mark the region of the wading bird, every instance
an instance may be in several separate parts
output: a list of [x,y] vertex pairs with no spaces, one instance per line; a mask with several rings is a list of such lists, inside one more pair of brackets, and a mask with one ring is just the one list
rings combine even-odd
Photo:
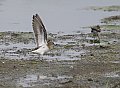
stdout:
[[34,53],[36,53],[40,55],[44,55],[43,54],[51,49],[53,49],[54,45],[54,43],[50,40],[47,39],[47,33],[44,25],[41,19],[38,14],[34,15],[33,14],[32,27],[33,25],[33,30],[34,32],[37,45],[37,47],[31,51]]
[[91,32],[93,35],[94,39],[93,43],[94,42],[95,45],[95,37],[97,36],[99,40],[99,45],[100,43],[100,34],[99,34],[101,31],[100,26],[98,24],[97,26],[91,27]]

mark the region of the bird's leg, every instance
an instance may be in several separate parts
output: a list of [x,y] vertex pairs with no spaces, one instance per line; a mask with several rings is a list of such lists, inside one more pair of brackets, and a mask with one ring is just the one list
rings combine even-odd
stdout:
[[98,33],[99,45],[100,47],[100,35]]
[[40,59],[40,54],[38,54],[38,59]]
[[94,38],[93,42],[95,47],[95,36],[93,36]]
[[38,54],[38,59],[42,61],[43,59],[43,54]]
[[99,47],[100,45],[100,37],[98,35],[99,41]]
[[43,61],[43,53],[41,56],[41,60]]

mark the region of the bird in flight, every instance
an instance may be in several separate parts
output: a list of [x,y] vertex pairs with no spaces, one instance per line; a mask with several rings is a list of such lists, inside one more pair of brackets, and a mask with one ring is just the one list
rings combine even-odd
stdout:
[[53,49],[54,45],[54,43],[50,40],[47,39],[47,32],[45,27],[39,15],[37,14],[33,15],[33,17],[32,24],[34,33],[37,46],[36,48],[31,51],[34,53],[36,53],[42,55],[46,52],[47,52],[51,49]]

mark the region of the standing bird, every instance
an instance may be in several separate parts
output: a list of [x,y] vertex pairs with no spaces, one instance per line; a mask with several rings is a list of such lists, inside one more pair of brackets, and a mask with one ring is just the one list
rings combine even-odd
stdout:
[[31,51],[34,53],[36,53],[40,55],[44,55],[43,54],[51,49],[53,49],[54,45],[54,43],[50,40],[47,39],[47,33],[44,25],[41,19],[38,14],[34,15],[33,14],[32,27],[33,25],[33,30],[34,32],[37,45],[37,47]]
[[94,40],[94,45],[95,43],[95,37],[97,36],[99,40],[99,45],[100,43],[100,37],[99,33],[101,32],[100,26],[98,24],[97,26],[91,27],[91,33],[93,34]]

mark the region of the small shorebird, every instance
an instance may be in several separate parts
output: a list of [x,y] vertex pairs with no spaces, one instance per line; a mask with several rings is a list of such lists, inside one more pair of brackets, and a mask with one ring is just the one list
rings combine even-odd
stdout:
[[95,37],[97,36],[99,40],[99,45],[100,43],[100,37],[99,32],[100,34],[101,30],[99,25],[96,26],[92,27],[91,28],[91,33],[93,33],[94,41],[94,45],[95,43]]
[[34,53],[38,53],[36,54],[42,55],[46,52],[53,48],[54,47],[54,43],[50,40],[47,39],[47,33],[44,25],[41,19],[38,14],[34,15],[33,14],[33,18],[32,22],[33,30],[35,35],[37,46],[36,48],[31,51]]

